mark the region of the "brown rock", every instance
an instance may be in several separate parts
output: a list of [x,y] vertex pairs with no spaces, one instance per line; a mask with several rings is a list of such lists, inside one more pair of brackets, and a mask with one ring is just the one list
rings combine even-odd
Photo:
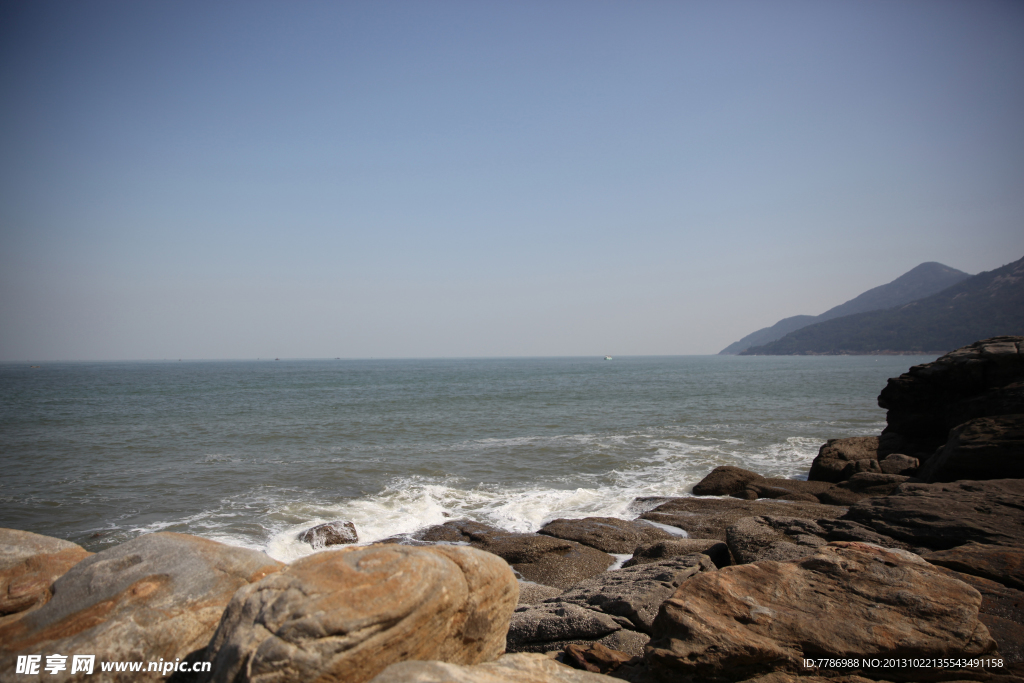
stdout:
[[827,542],[821,537],[824,531],[815,521],[796,518],[770,517],[747,517],[739,520],[727,530],[727,541],[729,549],[737,563],[748,563],[764,560],[786,561],[793,560],[813,554]]
[[532,605],[557,596],[562,593],[562,589],[556,588],[542,584],[519,580],[519,594],[518,605]]
[[608,673],[633,660],[632,656],[624,652],[613,650],[599,643],[595,643],[588,646],[572,644],[565,647],[563,661],[575,668],[596,673]]
[[211,680],[235,683],[334,680],[356,683],[369,680],[393,663],[409,659],[436,659],[459,664],[473,664],[493,659],[503,651],[508,620],[518,597],[517,582],[506,564],[492,555],[471,548],[447,546],[416,547],[387,544],[315,554],[296,561],[281,572],[237,592],[229,604],[209,648],[213,664]]
[[15,620],[28,611],[45,605],[52,595],[52,584],[73,566],[92,554],[72,542],[23,531],[8,529],[0,529],[0,626]]
[[650,543],[657,540],[674,538],[671,534],[643,521],[629,521],[613,518],[593,517],[581,519],[556,519],[542,527],[538,533],[566,540],[574,541],[608,553],[623,554],[631,553],[639,545]]
[[843,519],[861,524],[881,534],[914,546],[936,550],[952,548],[973,541],[985,544],[1024,545],[1024,510],[1020,502],[1024,497],[1024,479],[995,480],[929,484],[917,483],[902,483],[893,495],[865,499],[850,507]]
[[298,540],[309,544],[315,549],[320,549],[330,546],[344,544],[350,544],[358,542],[358,536],[354,524],[349,521],[335,521],[316,526],[306,530],[299,535]]
[[693,494],[699,496],[716,496],[741,495],[750,483],[764,479],[760,474],[734,466],[720,466],[715,468],[703,479],[693,487]]
[[952,579],[912,554],[859,543],[832,543],[808,558],[787,562],[764,561],[701,574],[683,583],[659,614],[646,659],[649,666],[666,677],[701,676],[738,680],[775,671],[814,673],[803,669],[804,657],[953,657],[978,656],[994,652],[996,645],[978,619],[979,593],[968,585]]
[[712,539],[699,539],[678,538],[657,542],[636,548],[632,558],[623,563],[623,568],[654,562],[673,557],[688,555],[699,553],[708,556],[717,567],[729,566],[730,562],[729,549],[725,543]]
[[834,488],[833,484],[827,482],[798,480],[774,478],[766,478],[747,485],[744,495],[740,496],[749,499],[763,498],[791,500],[818,503],[820,495]]
[[899,485],[909,480],[909,477],[895,474],[887,474],[880,472],[862,472],[854,474],[846,480],[840,483],[838,487],[869,496],[882,496],[892,494]]
[[1011,664],[1018,664],[1024,662],[1024,591],[1008,588],[1001,584],[982,577],[962,573],[940,566],[935,567],[947,575],[964,582],[978,590],[983,599],[979,608],[979,620],[989,628],[990,634],[997,643],[999,653]]
[[833,519],[845,513],[844,508],[829,505],[771,500],[743,501],[735,499],[674,498],[643,514],[641,518],[684,529],[691,538],[709,538],[725,541],[727,528],[743,517],[758,516],[773,516],[796,517],[811,519]]
[[471,666],[463,666],[434,661],[409,661],[393,664],[373,679],[373,683],[612,683],[616,680],[604,675],[578,670],[557,662],[541,654],[518,653],[503,656],[493,662]]
[[[845,479],[858,471],[872,471],[871,461],[877,466],[879,442],[879,437],[867,436],[828,440],[819,450],[818,454],[812,463],[808,477],[808,481],[819,481],[836,483]],[[862,463],[859,467],[858,462]]]
[[913,475],[918,471],[920,464],[919,459],[903,454],[897,453],[893,453],[880,460],[880,467],[883,473],[909,476]]
[[614,561],[611,555],[579,543],[538,534],[525,534],[509,532],[466,520],[457,520],[428,529],[419,537],[425,541],[466,542],[473,546],[502,557],[524,578],[530,581],[564,589],[580,581],[605,571]]
[[[97,661],[150,661],[183,659],[209,642],[222,612],[236,590],[279,570],[283,565],[260,552],[228,546],[197,537],[165,532],[144,535],[81,560],[53,584],[53,597],[47,604],[0,628],[0,648],[7,654],[70,653],[95,654]],[[135,680],[139,674],[127,672],[96,677],[100,680]]]
[[508,652],[545,652],[563,648],[566,644],[591,642],[623,629],[622,624],[610,615],[571,603],[550,602],[517,608],[510,621],[506,644]]
[[978,480],[1012,478],[1024,478],[1024,413],[974,419],[958,426],[951,430],[947,441],[941,452],[931,458],[921,469],[918,477],[929,482],[950,482],[960,480]]
[[951,549],[931,552],[923,555],[924,559],[933,564],[946,567],[962,573],[978,576],[995,581],[1009,588],[1024,590],[1024,546],[1003,546],[983,545],[976,543],[969,543]]

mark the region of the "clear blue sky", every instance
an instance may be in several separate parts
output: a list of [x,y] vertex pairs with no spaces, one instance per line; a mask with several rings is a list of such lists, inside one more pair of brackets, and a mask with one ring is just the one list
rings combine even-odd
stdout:
[[47,2],[0,2],[0,360],[690,354],[713,353],[753,330],[794,314],[817,314],[928,260],[976,273],[1024,257],[1024,3],[984,1],[528,2]]

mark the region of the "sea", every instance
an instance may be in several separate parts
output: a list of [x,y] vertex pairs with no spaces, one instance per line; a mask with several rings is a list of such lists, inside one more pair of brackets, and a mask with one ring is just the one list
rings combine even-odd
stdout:
[[385,360],[284,360],[3,363],[0,371],[0,526],[65,538],[95,552],[148,532],[176,531],[263,551],[286,562],[313,552],[297,535],[307,528],[327,521],[352,520],[362,544],[412,533],[429,526],[466,518],[514,531],[535,531],[551,519],[601,516],[634,519],[643,498],[691,495],[692,486],[718,465],[735,465],[769,476],[803,479],[820,446],[828,439],[880,433],[886,417],[875,401],[886,380],[936,356],[672,356]]

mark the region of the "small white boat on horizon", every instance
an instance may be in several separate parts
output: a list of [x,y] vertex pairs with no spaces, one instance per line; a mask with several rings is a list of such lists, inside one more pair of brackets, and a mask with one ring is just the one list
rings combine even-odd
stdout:
[[609,361],[613,360],[614,359],[610,356],[605,355],[604,360]]

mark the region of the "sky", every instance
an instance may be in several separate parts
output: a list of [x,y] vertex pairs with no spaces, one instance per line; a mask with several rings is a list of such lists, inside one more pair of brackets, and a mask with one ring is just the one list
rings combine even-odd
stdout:
[[709,354],[786,316],[821,313],[928,260],[976,274],[1024,257],[1024,3],[983,0],[614,2],[598,0],[275,2],[2,0],[0,15],[0,361],[267,358],[468,357]]

